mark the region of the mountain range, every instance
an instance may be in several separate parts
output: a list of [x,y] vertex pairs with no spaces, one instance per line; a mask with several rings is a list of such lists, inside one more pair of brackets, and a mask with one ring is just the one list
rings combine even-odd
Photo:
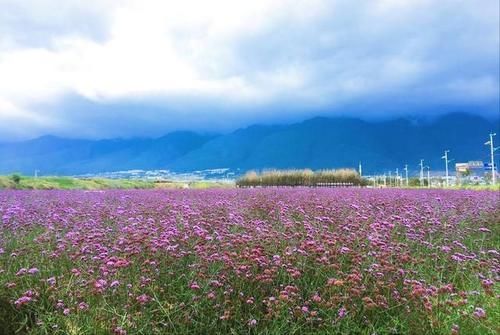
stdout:
[[71,175],[135,169],[151,170],[164,169],[179,172],[186,172],[205,169],[224,168],[242,172],[251,169],[282,168],[308,168],[315,169],[349,167],[357,168],[360,161],[366,173],[377,173],[400,168],[407,162],[410,170],[417,170],[419,161],[423,159],[434,170],[444,170],[444,164],[441,158],[444,150],[450,150],[450,156],[456,162],[474,160],[489,161],[489,150],[484,144],[491,130],[500,134],[500,119],[492,120],[469,114],[455,113],[445,115],[430,121],[418,121],[402,118],[393,120],[373,121],[343,117],[317,117],[298,123],[286,125],[254,125],[226,134],[202,134],[186,131],[177,131],[155,139],[140,138],[95,140],[69,139],[52,136],[44,136],[26,141],[0,143],[0,174],[18,172],[32,175],[35,169],[43,175]]

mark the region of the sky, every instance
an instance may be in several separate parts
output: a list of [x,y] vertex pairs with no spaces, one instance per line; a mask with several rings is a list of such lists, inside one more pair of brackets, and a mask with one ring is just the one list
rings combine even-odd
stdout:
[[48,134],[78,138],[155,137],[177,129],[207,132],[225,132],[255,123],[274,123],[293,122],[319,115],[360,117],[369,119],[417,116],[430,117],[454,111],[475,113],[487,117],[499,115],[500,65],[499,0],[439,0],[257,0],[249,1],[227,0],[196,1],[110,0],[0,0],[0,140],[26,139]]

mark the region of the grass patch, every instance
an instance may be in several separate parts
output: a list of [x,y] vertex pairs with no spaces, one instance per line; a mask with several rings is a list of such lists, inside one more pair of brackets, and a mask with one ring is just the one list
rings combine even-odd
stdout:
[[173,181],[154,181],[144,180],[122,179],[90,178],[56,177],[41,177],[35,178],[33,177],[21,176],[17,182],[10,176],[0,176],[0,189],[40,190],[49,190],[53,189],[68,190],[92,190],[115,189],[151,189],[155,188],[166,189],[181,189],[185,188],[194,189],[223,188],[230,188],[235,186],[231,183],[224,183],[212,181],[193,181],[189,182]]

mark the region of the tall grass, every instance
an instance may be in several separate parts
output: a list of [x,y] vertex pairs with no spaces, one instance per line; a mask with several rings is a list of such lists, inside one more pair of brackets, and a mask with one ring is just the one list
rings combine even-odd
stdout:
[[365,185],[366,181],[354,170],[350,169],[326,170],[320,170],[315,172],[309,169],[296,169],[292,170],[273,170],[265,171],[259,174],[254,171],[250,171],[236,181],[236,185],[240,187],[269,186],[317,186],[325,184],[342,183],[356,185]]

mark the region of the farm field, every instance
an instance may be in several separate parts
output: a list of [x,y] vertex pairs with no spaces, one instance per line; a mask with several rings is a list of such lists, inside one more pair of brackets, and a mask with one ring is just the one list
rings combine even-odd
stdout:
[[282,334],[497,334],[500,330],[499,284],[500,276],[500,193],[488,191],[442,190],[268,188],[264,189],[49,191],[0,190],[0,334]]

